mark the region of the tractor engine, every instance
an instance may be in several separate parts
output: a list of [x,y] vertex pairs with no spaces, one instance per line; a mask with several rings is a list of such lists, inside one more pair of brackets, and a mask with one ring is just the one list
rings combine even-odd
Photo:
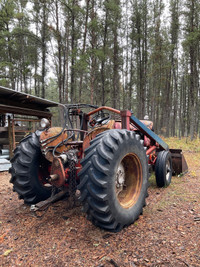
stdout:
[[[73,136],[71,132],[66,130],[62,131],[62,128],[58,127],[48,128],[41,133],[40,138],[41,151],[45,158],[51,163],[51,167],[50,174],[46,179],[50,184],[58,188],[65,186],[70,186],[70,188],[74,192],[76,188],[77,172],[80,168],[80,160],[82,156],[82,152],[80,148],[79,143],[75,144],[72,140]],[[70,144],[66,145],[66,140]],[[71,187],[74,185],[74,188]],[[72,182],[73,179],[73,184]]]

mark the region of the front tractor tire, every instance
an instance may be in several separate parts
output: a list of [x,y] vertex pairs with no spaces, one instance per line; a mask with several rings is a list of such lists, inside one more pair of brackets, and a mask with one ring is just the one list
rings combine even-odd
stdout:
[[10,168],[11,178],[10,182],[13,183],[13,191],[17,192],[20,199],[23,199],[26,204],[34,204],[46,199],[51,196],[51,187],[45,186],[45,178],[48,177],[48,164],[46,159],[42,155],[40,148],[39,138],[40,132],[38,131],[31,134],[26,137],[20,142],[19,146],[15,149],[13,158],[11,160],[12,167]]
[[80,183],[78,188],[81,193],[80,199],[83,203],[83,209],[87,214],[89,219],[96,225],[107,230],[116,232],[129,225],[137,220],[143,209],[147,195],[148,183],[148,164],[145,149],[139,135],[127,130],[108,130],[98,135],[90,143],[90,147],[85,150],[85,158],[81,161],[82,169],[79,173]]
[[162,151],[158,153],[158,154],[155,166],[155,169],[156,183],[158,187],[166,187],[170,185],[172,176],[172,164],[171,153],[168,151]]

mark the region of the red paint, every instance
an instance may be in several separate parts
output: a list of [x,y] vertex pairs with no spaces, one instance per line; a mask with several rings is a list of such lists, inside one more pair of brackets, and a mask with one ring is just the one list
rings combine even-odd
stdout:
[[120,112],[122,120],[122,129],[125,129],[130,130],[130,122],[131,112],[129,110],[125,110]]
[[150,147],[146,152],[146,155],[150,155],[154,150],[156,150],[157,147],[155,146]]

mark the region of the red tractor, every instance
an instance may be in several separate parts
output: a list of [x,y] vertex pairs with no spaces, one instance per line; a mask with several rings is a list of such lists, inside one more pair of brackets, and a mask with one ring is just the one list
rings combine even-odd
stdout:
[[14,152],[14,156],[11,161],[12,165],[10,170],[13,189],[25,203],[34,205],[33,210],[38,204],[50,202],[63,192],[69,194],[70,198],[75,200],[78,194],[83,206],[83,210],[87,213],[88,217],[95,225],[111,231],[118,231],[137,220],[145,205],[145,199],[148,195],[149,175],[149,170],[155,170],[156,182],[159,187],[167,187],[171,182],[172,173],[178,174],[187,171],[187,165],[180,150],[169,150],[168,145],[152,131],[153,123],[149,121],[140,121],[129,111],[121,111],[105,106],[100,107],[83,104],[71,105],[63,105],[65,121],[63,127],[50,127],[50,123],[44,118],[41,122],[42,130],[37,131],[24,138]]

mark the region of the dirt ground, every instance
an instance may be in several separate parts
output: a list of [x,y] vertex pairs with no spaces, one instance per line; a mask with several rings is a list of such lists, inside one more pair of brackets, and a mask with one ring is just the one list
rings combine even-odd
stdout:
[[155,181],[151,177],[151,185],[149,189],[149,196],[147,199],[147,205],[144,209],[143,215],[132,225],[118,233],[110,233],[95,227],[87,220],[80,207],[72,209],[67,209],[67,200],[63,200],[53,204],[45,211],[35,214],[30,212],[30,207],[24,205],[22,200],[18,200],[17,194],[12,192],[12,186],[9,182],[10,176],[7,172],[0,173],[0,266],[86,266],[104,267],[108,266],[112,266],[116,267],[121,266],[193,266],[200,266],[200,153],[195,153],[191,151],[186,151],[185,154],[189,167],[189,171],[184,177],[173,177],[171,185],[167,188],[158,189],[155,185]]

